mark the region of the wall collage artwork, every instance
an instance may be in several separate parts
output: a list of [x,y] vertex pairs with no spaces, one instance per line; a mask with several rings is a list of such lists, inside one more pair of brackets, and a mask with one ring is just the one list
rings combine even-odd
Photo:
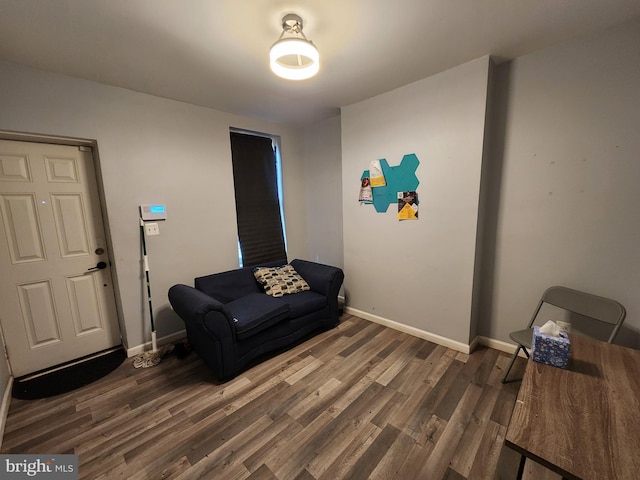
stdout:
[[361,184],[359,200],[362,204],[372,204],[378,213],[385,213],[388,209],[389,205],[397,203],[398,207],[397,220],[418,220],[418,198],[417,189],[419,181],[416,175],[416,170],[419,164],[419,160],[415,154],[406,154],[399,165],[391,167],[385,159],[371,161],[369,170],[365,170],[361,177]]

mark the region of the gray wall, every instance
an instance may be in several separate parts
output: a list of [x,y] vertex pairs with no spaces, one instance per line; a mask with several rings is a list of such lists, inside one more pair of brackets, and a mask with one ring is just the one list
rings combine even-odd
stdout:
[[[150,337],[141,271],[137,205],[144,203],[166,203],[169,220],[160,224],[160,236],[148,238],[151,283],[159,338],[182,329],[182,322],[170,311],[166,295],[168,288],[178,282],[191,283],[195,276],[237,267],[237,236],[229,139],[229,126],[281,135],[286,220],[290,257],[315,258],[316,252],[326,248],[320,245],[310,251],[307,237],[309,230],[305,201],[305,186],[304,137],[301,130],[277,124],[273,124],[73,78],[39,71],[3,62],[0,66],[0,129],[97,139],[108,219],[113,246],[112,257],[117,275],[123,335],[130,349],[149,341]],[[330,140],[327,148],[339,148],[339,136]],[[339,216],[339,210],[328,212],[326,216]],[[323,205],[320,201],[317,214],[322,215]],[[341,241],[338,236],[326,241]]]
[[[342,137],[345,288],[348,305],[361,312],[447,338],[467,346],[476,333],[471,331],[472,294],[489,63],[489,57],[483,57],[434,76],[342,109]],[[390,166],[398,165],[405,154],[415,153],[421,162],[418,168],[419,221],[401,221],[397,220],[397,205],[391,205],[385,214],[376,212],[372,205],[359,205],[358,198],[361,175],[371,160],[386,158]]]
[[484,270],[480,334],[507,341],[509,331],[525,323],[544,289],[553,284],[560,284],[617,299],[627,307],[627,320],[616,342],[640,348],[640,297],[637,292],[640,281],[640,136],[640,22],[636,21],[519,58],[498,67],[496,73],[496,115],[491,144],[492,203],[493,215],[486,219],[493,229],[484,252],[488,260]]
[[341,147],[340,138],[341,120],[339,116],[309,125],[304,128],[304,153],[305,175],[303,198],[306,207],[307,237],[308,242],[307,255],[311,260],[342,267],[344,263],[343,254],[342,184],[341,169]]
[[[478,60],[402,88],[342,109],[344,252],[348,304],[366,315],[376,316],[464,343],[479,334],[507,347],[508,333],[525,325],[544,288],[556,283],[617,299],[627,308],[627,318],[616,342],[640,349],[640,298],[636,295],[640,279],[640,205],[640,136],[636,133],[640,120],[640,21],[634,21],[513,60],[498,67],[472,71]],[[378,214],[369,206],[357,206],[357,179],[370,159],[387,158],[393,166],[405,154],[415,151],[420,159],[420,221],[399,223],[392,213]],[[487,72],[492,73],[488,90],[484,83]],[[474,212],[480,216],[477,226],[473,220]],[[482,180],[478,172],[482,155]],[[487,125],[483,142],[480,130]]]
[[[344,255],[348,301],[357,308],[464,342],[475,334],[471,320],[473,268],[479,309],[477,334],[507,342],[509,332],[525,322],[545,286],[558,283],[614,297],[628,308],[626,327],[619,336],[620,343],[640,348],[640,209],[640,160],[640,141],[636,131],[640,121],[640,22],[634,22],[517,59],[497,67],[490,114],[489,154],[484,150],[482,209],[472,199],[479,196],[485,81],[488,61],[479,60],[343,110],[342,120],[332,119],[298,130],[0,62],[0,128],[98,139],[127,341],[132,347],[149,340],[140,270],[136,207],[140,202],[166,202],[170,217],[149,247],[156,306],[163,312],[158,329],[161,336],[182,327],[166,310],[166,289],[175,282],[191,282],[195,275],[236,266],[236,236],[227,127],[232,126],[282,135],[285,187],[285,206],[290,256],[341,264]],[[386,157],[392,166],[411,151],[418,153],[421,203],[420,221],[399,223],[391,213],[380,214],[357,204],[358,178],[371,159]],[[483,236],[475,253],[474,210],[480,215]],[[445,308],[436,303],[435,293],[461,302]],[[6,365],[0,355],[0,390],[8,378]],[[344,229],[344,252],[337,246]]]

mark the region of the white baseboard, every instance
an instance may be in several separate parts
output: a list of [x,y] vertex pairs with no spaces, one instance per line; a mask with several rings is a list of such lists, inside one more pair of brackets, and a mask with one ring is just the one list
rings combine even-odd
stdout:
[[[163,345],[180,341],[186,339],[186,330],[182,330],[169,335],[163,337],[157,338],[157,343],[159,347]],[[132,347],[131,348],[124,344],[125,349],[127,353],[127,358],[132,357],[144,352],[152,349],[152,342],[150,341],[143,344]]]
[[10,404],[11,396],[13,381],[13,376],[10,375],[6,386],[0,407],[0,449],[1,447],[7,418]]
[[366,312],[350,307],[346,307],[345,312],[352,315],[374,322],[416,337],[421,338],[466,354],[470,354],[477,343],[475,338],[469,345],[462,342],[457,341],[429,332],[413,327],[409,326]]
[[[469,345],[429,332],[413,327],[409,326],[351,307],[346,306],[344,312],[388,327],[432,342],[460,352],[468,354],[474,351],[477,346],[481,345],[511,354],[515,351],[516,346],[510,343],[483,336],[476,336]],[[181,331],[159,338],[157,342],[159,346],[180,341],[186,339],[186,330]],[[128,357],[132,357],[149,350],[153,347],[150,341],[130,348],[124,345]],[[522,350],[518,356],[526,358]]]
[[[482,336],[478,336],[478,343],[485,346],[507,353],[511,355],[515,352],[517,346],[511,343],[506,342]],[[518,356],[526,359],[527,357],[521,349]]]
[[[483,336],[477,336],[471,341],[469,345],[429,332],[413,327],[402,324],[373,314],[350,307],[345,307],[345,312],[350,314],[388,327],[432,342],[460,352],[468,354],[474,351],[478,345],[486,346],[512,355],[515,351],[517,345]],[[527,358],[522,349],[519,354],[520,357]]]
[[472,341],[469,346],[470,353],[471,352],[473,352],[477,347],[479,343],[479,338],[477,335]]

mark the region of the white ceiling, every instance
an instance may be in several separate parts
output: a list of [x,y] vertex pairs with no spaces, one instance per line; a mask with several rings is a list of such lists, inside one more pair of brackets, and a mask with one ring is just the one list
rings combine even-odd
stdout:
[[[337,114],[340,106],[346,106],[488,54],[493,54],[498,61],[511,59],[588,32],[622,23],[640,15],[640,0],[169,0],[0,0],[0,59],[229,112],[276,121],[291,122],[313,121]],[[303,18],[305,35],[320,49],[322,70],[315,78],[300,82],[287,81],[274,76],[268,68],[268,49],[281,33],[281,17],[287,13],[296,13]]]

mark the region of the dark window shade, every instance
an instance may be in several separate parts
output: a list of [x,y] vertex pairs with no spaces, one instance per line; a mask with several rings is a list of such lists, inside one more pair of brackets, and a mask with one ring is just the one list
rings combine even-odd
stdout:
[[270,138],[231,132],[231,144],[238,232],[244,267],[253,266],[287,258],[285,249],[278,193],[276,161],[275,153]]

